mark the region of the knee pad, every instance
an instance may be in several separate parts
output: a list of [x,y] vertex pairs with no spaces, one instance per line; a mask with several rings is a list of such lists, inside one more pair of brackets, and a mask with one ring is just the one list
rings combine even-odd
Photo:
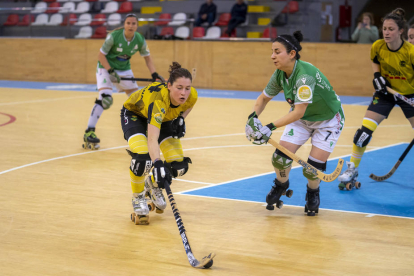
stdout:
[[149,173],[151,169],[152,165],[152,161],[150,157],[149,153],[144,154],[140,154],[134,153],[130,151],[127,149],[128,154],[132,157],[131,163],[130,165],[130,169],[133,174],[137,176],[142,176]]
[[[320,163],[315,161],[308,158],[307,162],[314,167],[319,170],[323,172],[327,170],[326,169],[327,162],[323,163]],[[307,179],[312,180],[317,180],[318,178],[316,175],[309,171],[305,168],[303,168],[303,174]]]
[[284,170],[288,168],[292,165],[293,160],[285,154],[277,149],[276,150],[272,157],[272,161],[273,167],[280,170]]
[[108,89],[104,89],[99,91],[100,94],[99,99],[96,100],[95,103],[101,105],[105,111],[106,110],[109,109],[112,104],[113,104],[112,91],[113,90]]
[[179,162],[178,161],[174,161],[170,163],[165,162],[166,167],[169,169],[174,178],[178,177],[179,176],[183,176],[188,170],[188,164],[193,162],[191,160],[189,157],[185,157],[184,156],[183,161]]
[[359,147],[363,147],[367,146],[370,141],[371,140],[373,131],[363,126],[361,128],[356,131],[353,142],[354,142],[355,145]]

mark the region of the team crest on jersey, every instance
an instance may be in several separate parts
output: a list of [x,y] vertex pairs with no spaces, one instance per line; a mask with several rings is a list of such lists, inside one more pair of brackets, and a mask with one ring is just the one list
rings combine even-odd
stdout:
[[406,65],[406,61],[400,61],[400,65],[401,67],[405,67]]
[[312,91],[310,87],[306,85],[304,85],[299,87],[297,92],[297,96],[300,101],[307,101],[311,99],[312,97]]
[[162,117],[161,113],[158,113],[154,115],[154,118],[157,123],[160,124],[162,123]]

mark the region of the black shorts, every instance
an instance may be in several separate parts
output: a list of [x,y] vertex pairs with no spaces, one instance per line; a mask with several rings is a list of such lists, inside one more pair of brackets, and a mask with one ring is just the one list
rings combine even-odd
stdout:
[[[144,134],[147,138],[147,131],[148,125],[147,118],[142,117],[127,109],[124,106],[121,110],[121,123],[122,129],[124,133],[124,139],[128,141],[130,137],[136,134]],[[163,122],[161,125],[160,135],[158,141],[160,143],[165,139],[173,136],[173,132],[171,126],[171,121]]]
[[[396,104],[400,106],[406,118],[410,118],[414,116],[414,107],[410,105],[402,100],[396,98],[390,93],[385,94],[380,92],[375,92],[371,103],[367,109],[369,110],[382,115],[388,118],[388,116],[395,105]],[[409,95],[403,95],[408,98],[413,98],[414,94]]]

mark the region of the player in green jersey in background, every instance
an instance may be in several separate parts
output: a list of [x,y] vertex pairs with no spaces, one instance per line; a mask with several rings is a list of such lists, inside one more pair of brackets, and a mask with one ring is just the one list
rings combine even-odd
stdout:
[[89,119],[87,128],[84,135],[84,141],[83,148],[98,149],[100,141],[95,134],[95,127],[103,111],[110,108],[113,103],[112,92],[113,85],[120,92],[125,92],[128,96],[139,89],[138,85],[133,81],[121,80],[121,77],[130,78],[134,77],[130,64],[130,59],[137,51],[144,58],[147,66],[152,76],[153,81],[158,80],[164,81],[164,79],[157,73],[151,57],[148,46],[143,36],[137,32],[138,22],[135,14],[127,14],[125,18],[123,27],[116,29],[109,33],[103,45],[100,50],[98,57],[98,64],[96,73],[97,83],[97,87],[99,91],[99,96],[96,100]]
[[[300,60],[299,52],[302,48],[300,43],[303,39],[301,31],[297,31],[292,35],[282,35],[277,37],[272,44],[272,52],[271,59],[277,68],[263,92],[257,99],[246,125],[246,137],[255,144],[261,145],[267,142],[275,129],[285,126],[284,132],[279,143],[294,154],[310,137],[312,145],[311,151],[307,162],[322,171],[326,171],[326,163],[337,142],[343,128],[345,119],[340,100],[327,79],[316,67],[309,63]],[[289,190],[289,174],[293,160],[277,149],[272,156],[272,163],[276,173],[274,184],[266,198],[268,210],[273,210],[275,202],[278,208],[282,208],[283,202],[279,200],[282,195],[291,196],[293,191]],[[286,101],[291,105],[291,111],[281,118],[263,126],[258,118],[265,108],[268,102],[283,90]],[[320,180],[312,173],[304,169],[302,174],[308,179],[306,199],[305,212],[311,216],[318,212],[320,202],[319,191]]]

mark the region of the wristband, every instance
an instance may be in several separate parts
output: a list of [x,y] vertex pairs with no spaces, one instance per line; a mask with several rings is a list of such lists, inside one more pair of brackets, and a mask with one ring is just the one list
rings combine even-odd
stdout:
[[258,118],[258,117],[255,111],[249,115],[248,118],[249,119],[253,118],[251,117],[257,118]]
[[265,126],[267,127],[271,130],[273,131],[274,130],[277,128],[273,123],[269,123],[269,124]]

